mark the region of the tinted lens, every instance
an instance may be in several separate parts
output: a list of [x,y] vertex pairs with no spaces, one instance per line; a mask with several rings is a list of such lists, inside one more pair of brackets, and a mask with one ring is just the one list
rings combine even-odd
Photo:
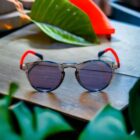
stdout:
[[50,91],[56,88],[57,88],[57,87],[60,83],[62,79],[62,75],[63,76],[61,71],[58,65],[54,63],[48,62],[38,62],[40,63],[36,64],[29,70],[28,75],[29,80],[31,84],[36,90],[43,91]]
[[94,91],[93,92],[102,90],[103,89],[108,86],[108,85],[110,82],[112,78],[112,68],[106,63],[102,61],[90,61],[88,62],[87,62],[83,64],[81,64],[80,69],[78,71],[77,78],[78,78],[81,85],[90,91]]

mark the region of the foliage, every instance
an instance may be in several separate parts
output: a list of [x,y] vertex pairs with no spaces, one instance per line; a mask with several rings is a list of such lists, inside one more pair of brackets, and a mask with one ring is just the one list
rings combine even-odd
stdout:
[[[31,111],[25,104],[21,102],[15,105],[9,110],[8,107],[10,105],[11,101],[11,95],[18,90],[18,86],[14,83],[10,85],[9,92],[9,96],[5,97],[4,98],[0,100],[0,138],[4,140],[8,140],[9,138],[12,140],[26,140],[30,139],[39,140],[43,140],[49,137],[49,136],[57,134],[61,132],[71,131],[75,130],[57,113],[47,109],[43,109],[38,107],[33,108],[33,109],[32,113]],[[140,126],[139,128],[140,120],[140,108],[139,110],[140,98],[139,96],[140,92],[140,80],[138,80],[134,86],[130,91],[129,105],[129,109],[130,119],[134,130],[136,134],[137,135],[131,135],[127,133],[126,128],[125,122],[122,114],[120,111],[114,108],[109,105],[107,105],[103,108],[98,113],[89,123],[87,126],[79,136],[79,140],[101,140],[105,138],[105,139],[110,140],[136,140],[140,139]],[[20,132],[21,133],[17,133],[15,130],[15,126],[11,124],[13,124],[11,117],[11,111],[14,115],[14,121],[16,121],[18,126],[19,126]]]
[[94,119],[90,121],[90,122],[85,129],[81,134],[79,140],[88,140],[86,139],[93,140],[101,140],[105,138],[105,139],[110,140],[138,140],[133,136],[131,136],[128,134],[127,133],[123,116],[119,110],[115,109],[109,105],[107,105],[100,111]]
[[33,5],[30,16],[33,22],[46,34],[56,40],[62,42],[77,45],[91,45],[93,42],[97,44],[98,40],[93,29],[88,16],[82,11],[77,7],[72,4],[69,0],[36,0]]
[[43,23],[37,22],[33,20],[32,20],[42,31],[52,38],[58,41],[70,44],[79,45],[93,45],[93,44],[87,41],[83,38],[70,33],[62,29],[52,25],[46,24],[48,23]]
[[[15,140],[27,140],[31,139],[36,140],[40,140],[44,139],[53,134],[55,134],[66,131],[71,131],[73,130],[69,124],[67,124],[65,120],[57,113],[50,110],[44,109],[37,107],[34,108],[34,112],[31,112],[27,106],[23,103],[21,102],[13,106],[11,110],[8,109],[8,107],[10,103],[9,101],[11,101],[11,96],[18,88],[17,84],[13,83],[10,85],[9,92],[9,96],[0,100],[0,139],[5,140]],[[11,125],[16,123],[11,121],[11,115],[12,117],[11,113],[14,113],[15,118],[14,119],[17,123],[21,132],[22,133],[17,133],[15,130],[16,125]]]
[[129,102],[129,114],[131,123],[135,131],[136,135],[140,137],[140,80],[138,80],[134,86],[130,91]]
[[126,139],[124,138],[128,137],[126,131],[122,114],[117,110],[113,108],[109,105],[105,106],[93,120],[91,120],[89,124],[83,133],[81,134],[80,139],[81,140],[91,139],[100,140],[105,138],[109,140],[116,139],[116,140],[121,139]]

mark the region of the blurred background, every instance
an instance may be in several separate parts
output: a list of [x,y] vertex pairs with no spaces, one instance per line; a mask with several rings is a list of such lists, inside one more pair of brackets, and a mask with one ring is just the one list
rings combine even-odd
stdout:
[[[140,0],[94,0],[94,1],[102,10],[109,18],[123,22],[130,24],[137,25],[135,26],[140,26]],[[9,1],[19,1],[17,0],[0,0],[0,31],[1,33],[4,32],[22,27],[25,25],[27,25],[29,22],[20,17],[20,16],[16,9],[14,4]],[[20,0],[22,3],[25,10],[25,13],[29,13],[31,8],[34,1],[35,0]]]

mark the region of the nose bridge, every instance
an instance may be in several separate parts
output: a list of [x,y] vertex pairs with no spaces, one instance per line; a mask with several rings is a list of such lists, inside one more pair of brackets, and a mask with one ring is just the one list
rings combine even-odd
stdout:
[[78,64],[75,63],[63,63],[62,66],[64,69],[67,68],[75,68],[76,70],[76,65]]

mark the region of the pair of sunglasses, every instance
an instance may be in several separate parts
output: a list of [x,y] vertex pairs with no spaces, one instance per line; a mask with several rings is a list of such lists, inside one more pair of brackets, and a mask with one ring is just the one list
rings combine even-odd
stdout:
[[[90,92],[97,92],[102,90],[106,88],[110,83],[113,76],[114,70],[120,67],[120,61],[118,56],[116,52],[111,48],[108,48],[98,53],[98,60],[91,60],[83,62],[79,64],[75,63],[64,63],[60,64],[55,62],[47,61],[43,61],[43,56],[40,54],[30,50],[26,51],[22,56],[20,62],[20,69],[25,71],[27,75],[28,79],[30,83],[33,88],[40,92],[50,92],[58,88],[61,84],[64,78],[65,74],[64,68],[74,68],[76,69],[75,74],[77,80],[81,86]],[[100,59],[101,56],[108,51],[112,52],[115,58],[116,62],[117,63],[109,62]],[[41,60],[34,62],[30,63],[26,63],[24,64],[25,59],[28,54],[31,54],[36,56]]]

